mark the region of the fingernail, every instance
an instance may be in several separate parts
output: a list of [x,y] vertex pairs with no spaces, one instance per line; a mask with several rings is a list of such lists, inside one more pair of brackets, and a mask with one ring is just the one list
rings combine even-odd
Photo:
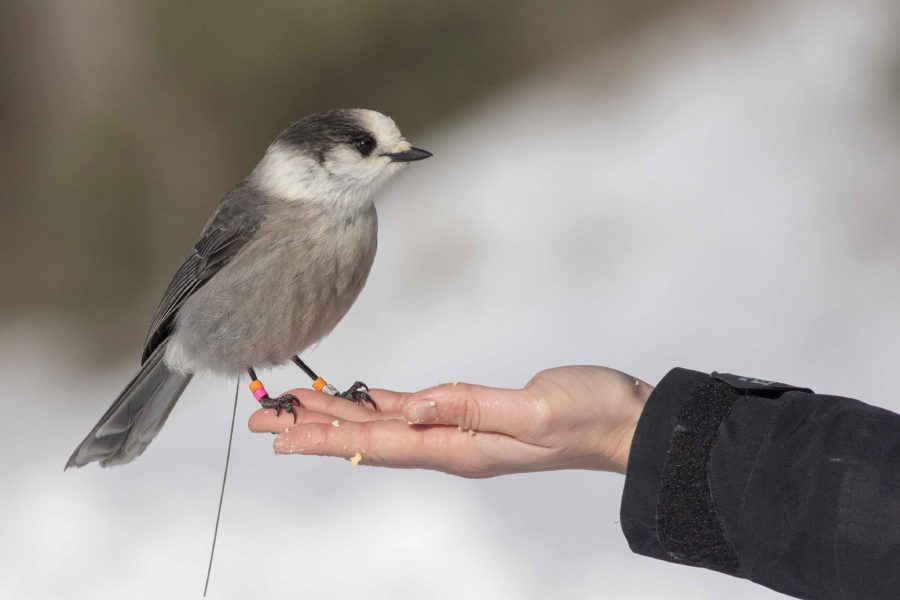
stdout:
[[434,421],[437,417],[437,413],[436,402],[432,400],[416,400],[408,403],[404,410],[404,417],[413,424],[418,423],[422,423]]

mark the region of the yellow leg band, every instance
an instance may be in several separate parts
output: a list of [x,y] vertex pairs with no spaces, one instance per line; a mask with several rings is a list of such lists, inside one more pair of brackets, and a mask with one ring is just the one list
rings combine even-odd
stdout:
[[263,385],[259,380],[254,380],[249,383],[249,388],[251,392],[256,392],[256,390],[264,386]]
[[320,377],[313,382],[312,386],[314,390],[321,392],[323,388],[327,385],[326,381]]

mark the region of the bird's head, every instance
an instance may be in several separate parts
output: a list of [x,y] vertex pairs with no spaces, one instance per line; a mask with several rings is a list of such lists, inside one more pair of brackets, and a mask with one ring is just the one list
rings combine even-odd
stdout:
[[402,135],[392,119],[376,111],[361,109],[339,109],[308,116],[292,124],[277,137],[252,175],[254,182],[270,195],[286,200],[317,202],[329,202],[352,206],[368,202],[381,187],[408,162],[429,158],[431,153],[411,146]]

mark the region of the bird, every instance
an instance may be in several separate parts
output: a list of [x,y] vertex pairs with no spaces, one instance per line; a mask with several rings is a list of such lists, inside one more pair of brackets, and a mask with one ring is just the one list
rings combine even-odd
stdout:
[[364,383],[358,381],[342,394],[305,364],[299,354],[331,332],[349,310],[365,284],[376,253],[378,220],[374,202],[386,184],[409,163],[433,156],[430,152],[410,145],[391,118],[377,111],[362,109],[336,109],[307,116],[291,124],[274,139],[253,171],[220,200],[197,240],[176,271],[159,304],[144,342],[140,369],[69,458],[66,469],[96,462],[105,467],[128,463],[142,454],[159,432],[194,374],[204,372],[236,378],[248,372],[251,380],[250,389],[262,407],[290,411],[296,422],[298,399],[290,393],[272,399],[254,370],[295,362],[313,381],[313,389],[377,408]]

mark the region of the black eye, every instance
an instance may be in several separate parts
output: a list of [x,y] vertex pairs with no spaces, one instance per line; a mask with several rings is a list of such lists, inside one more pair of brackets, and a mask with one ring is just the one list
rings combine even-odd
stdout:
[[376,143],[374,139],[370,136],[364,136],[356,141],[354,144],[357,149],[363,156],[367,156],[371,154],[375,147]]

